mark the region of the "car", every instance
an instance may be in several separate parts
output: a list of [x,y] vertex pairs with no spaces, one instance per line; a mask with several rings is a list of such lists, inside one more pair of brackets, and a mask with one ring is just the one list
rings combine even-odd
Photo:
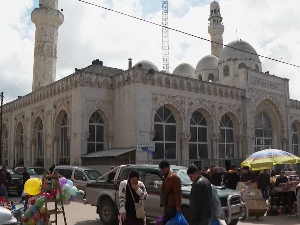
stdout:
[[0,225],[16,225],[18,224],[17,220],[12,214],[10,210],[3,207],[0,207]]
[[[44,172],[48,173],[48,172],[45,168],[41,167],[27,167],[27,170],[30,176],[30,178],[39,178],[44,175],[43,174]],[[23,173],[23,167],[19,167],[15,168],[16,173],[21,174]]]
[[[160,199],[159,195],[161,190],[162,176],[158,165],[123,165],[115,168],[97,179],[97,180],[88,182],[85,189],[86,199],[84,203],[96,206],[96,211],[103,225],[112,225],[116,224],[118,220],[119,200],[119,185],[122,180],[127,180],[131,170],[138,170],[140,174],[140,180],[144,183],[147,190],[148,196],[147,200],[145,202],[145,210],[148,223],[154,221],[163,214],[163,208],[160,207]],[[248,210],[240,192],[222,187],[216,187],[221,204],[221,219],[224,220],[227,225],[234,225],[238,224],[239,220],[246,220],[248,217]],[[189,201],[192,183],[187,174],[187,168],[179,166],[171,166],[171,170],[178,175],[181,180],[182,188],[182,198],[183,196],[181,211],[188,221],[189,210]]]
[[62,176],[73,181],[74,185],[75,186],[80,190],[86,191],[85,190],[87,182],[96,180],[97,178],[101,176],[101,174],[95,169],[90,168],[86,167],[76,166],[60,165],[55,167],[53,172],[57,172]]
[[[12,177],[11,183],[8,190],[6,191],[10,194],[11,193],[17,193],[20,197],[23,191],[24,186],[23,181],[23,177],[20,175],[15,173],[12,169],[8,168],[7,167],[7,171],[11,174],[11,179]],[[1,166],[0,168],[2,168]]]

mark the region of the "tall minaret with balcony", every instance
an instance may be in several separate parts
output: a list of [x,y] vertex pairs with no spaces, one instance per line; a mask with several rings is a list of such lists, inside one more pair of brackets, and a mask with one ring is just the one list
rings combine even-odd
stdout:
[[58,9],[58,0],[39,0],[39,7],[33,10],[31,16],[32,22],[36,25],[35,42],[34,57],[33,78],[32,91],[38,90],[40,88],[50,84],[55,81],[56,77],[57,46],[58,34],[58,30],[59,26],[63,23],[64,19],[63,15]]
[[211,41],[216,42],[218,43],[211,43],[211,54],[217,57],[219,57],[220,54],[223,48],[223,40],[224,26],[222,22],[222,19],[220,11],[220,6],[218,2],[214,1],[210,4],[210,11],[208,31],[211,36]]

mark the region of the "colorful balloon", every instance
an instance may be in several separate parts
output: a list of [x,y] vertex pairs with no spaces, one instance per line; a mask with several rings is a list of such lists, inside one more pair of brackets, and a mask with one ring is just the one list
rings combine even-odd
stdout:
[[67,179],[64,177],[63,177],[59,178],[60,187],[61,186],[65,186],[63,185],[67,184]]
[[71,194],[72,196],[76,196],[78,191],[77,187],[75,186],[74,185],[71,189]]
[[77,196],[79,199],[83,199],[85,195],[84,191],[80,190],[79,190],[77,194]]
[[37,212],[33,214],[32,218],[36,221],[40,220],[41,216],[42,215],[38,212]]
[[28,222],[24,222],[23,225],[29,225]]
[[71,187],[74,185],[72,181],[68,179],[67,182],[67,184]]
[[38,195],[41,191],[41,186],[42,184],[40,179],[36,178],[31,178],[27,180],[24,186],[24,190],[27,194],[32,195]]
[[24,216],[23,215],[22,220],[23,223],[28,222],[29,218],[28,218]]
[[30,201],[30,205],[34,205],[36,200],[37,199],[33,199],[33,197]]
[[47,199],[50,199],[51,198],[51,194],[49,193],[47,193]]
[[62,195],[62,199],[65,200],[69,200],[71,198],[71,194],[68,192],[64,192]]
[[31,218],[28,220],[28,224],[31,225],[35,225],[36,224],[34,219],[32,218]]
[[47,207],[43,206],[40,208],[40,214],[45,214],[46,212],[46,208]]
[[24,212],[24,216],[29,219],[30,218],[32,217],[32,213],[31,213],[30,209],[28,209]]
[[70,199],[70,201],[77,202],[78,201],[78,197],[76,195],[72,195]]
[[45,201],[43,197],[45,196],[38,198],[35,203],[36,206],[40,208],[42,207]]
[[67,184],[66,184],[62,187],[62,191],[65,193],[70,193],[71,191],[71,187]]
[[[32,215],[33,214],[39,211],[39,207],[37,205],[33,205],[30,207],[30,211]],[[37,202],[37,201],[36,200],[36,202]]]

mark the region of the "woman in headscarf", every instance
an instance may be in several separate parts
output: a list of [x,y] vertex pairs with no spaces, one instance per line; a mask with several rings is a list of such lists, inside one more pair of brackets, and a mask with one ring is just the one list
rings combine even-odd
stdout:
[[[143,209],[143,203],[147,198],[147,192],[143,182],[139,181],[139,173],[136,169],[130,172],[128,180],[125,180],[120,183],[119,190],[119,196],[120,208],[119,212],[120,214],[119,221],[119,225],[146,225],[146,220],[145,215],[141,216]],[[135,207],[142,207],[138,209]]]

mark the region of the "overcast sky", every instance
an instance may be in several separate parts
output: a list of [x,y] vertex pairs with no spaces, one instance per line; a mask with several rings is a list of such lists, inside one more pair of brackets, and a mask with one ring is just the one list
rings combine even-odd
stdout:
[[[134,64],[145,59],[151,61],[162,70],[161,43],[161,28],[82,3],[77,0],[59,0],[59,9],[63,9],[65,20],[63,25],[59,28],[57,73],[56,80],[60,79],[74,72],[74,68],[82,68],[91,64],[92,60],[99,59],[103,61],[105,66],[127,69],[127,59],[132,58]],[[300,16],[299,12],[300,0],[219,0],[225,28],[224,36],[224,45],[235,39],[243,39],[252,45],[259,54],[300,65]],[[35,25],[31,22],[30,15],[33,9],[38,6],[38,0],[0,0],[0,28],[1,32],[0,41],[0,91],[4,91],[5,97],[5,102],[15,99],[18,95],[24,95],[31,92]],[[169,0],[169,26],[178,29],[206,38],[210,38],[207,30],[210,0]],[[170,71],[172,72],[177,65],[184,62],[189,63],[195,67],[200,59],[204,56],[210,54],[210,43],[178,33],[170,31]],[[91,2],[159,23],[161,23],[161,0],[85,0]],[[290,79],[290,88],[291,98],[300,100],[300,69],[260,58],[263,64],[263,71],[269,71],[277,76]]]

